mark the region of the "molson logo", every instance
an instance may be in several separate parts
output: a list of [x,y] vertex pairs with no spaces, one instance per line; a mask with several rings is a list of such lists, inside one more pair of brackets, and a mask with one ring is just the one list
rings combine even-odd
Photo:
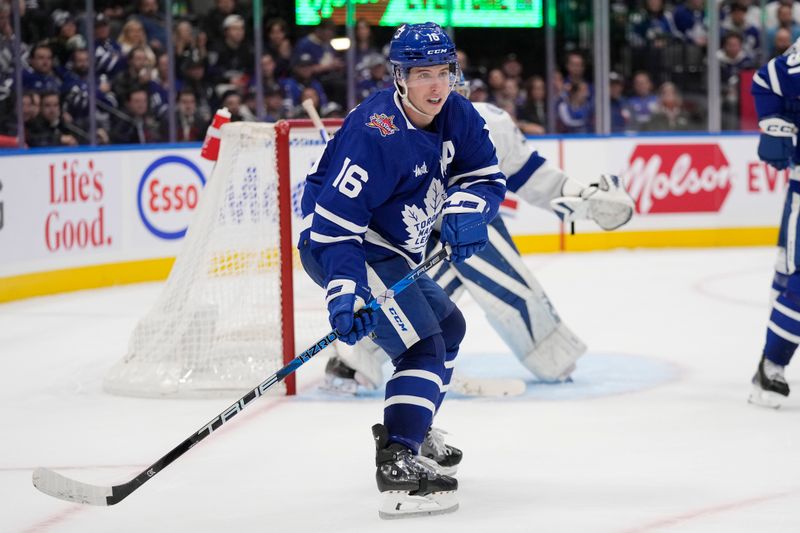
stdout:
[[634,150],[629,161],[629,167],[625,172],[623,178],[640,214],[707,212],[718,212],[730,192],[732,176],[728,160],[717,144],[693,144],[689,145],[638,145]]
[[137,196],[138,212],[143,223],[152,234],[163,239],[179,239],[185,235],[192,214],[197,205],[200,193],[205,183],[205,178],[201,170],[191,161],[183,157],[171,155],[159,158],[146,169],[140,181]]

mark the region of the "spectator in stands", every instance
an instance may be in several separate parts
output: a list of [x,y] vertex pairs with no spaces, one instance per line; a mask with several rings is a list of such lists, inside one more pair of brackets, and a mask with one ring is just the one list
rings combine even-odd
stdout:
[[566,96],[558,104],[557,108],[559,123],[559,128],[562,133],[589,133],[593,131],[593,107],[589,95],[589,88],[587,83],[582,81],[573,81],[570,85]]
[[284,94],[279,84],[275,83],[270,85],[265,85],[264,90],[265,112],[265,122],[275,122],[282,119],[289,118],[283,106]]
[[213,49],[221,46],[225,38],[223,25],[225,20],[232,15],[238,15],[244,18],[244,13],[237,5],[236,0],[214,0],[214,7],[201,19],[200,30],[205,36],[205,41],[209,49]]
[[721,32],[723,39],[727,35],[733,33],[738,33],[743,37],[744,50],[751,58],[755,58],[760,48],[760,33],[759,28],[749,23],[746,17],[747,11],[747,6],[740,1],[736,1],[730,7],[728,15],[721,23]]
[[158,0],[138,0],[137,7],[134,15],[142,25],[147,39],[147,43],[153,49],[154,53],[160,53],[165,51],[166,39],[166,30],[164,17],[160,12]]
[[503,61],[501,68],[506,79],[511,79],[515,81],[518,88],[522,86],[522,79],[523,67],[516,54],[513,53],[506,56]]
[[526,82],[526,99],[517,111],[518,124],[520,128],[524,133],[534,135],[540,135],[546,133],[547,115],[546,87],[544,79],[539,76],[531,76]]
[[317,80],[322,84],[326,97],[320,97],[325,101],[329,95],[334,100],[345,101],[346,84],[344,77],[344,63],[331,45],[331,41],[335,35],[336,27],[332,19],[323,19],[311,33],[298,41],[293,52],[293,60],[306,55],[310,56],[314,62],[312,73]]
[[772,58],[775,54],[775,50],[773,46],[775,40],[775,36],[778,29],[782,28],[790,32],[792,43],[800,37],[800,25],[793,19],[792,12],[792,5],[780,4],[777,10],[778,27],[767,31],[767,35],[768,55]]
[[488,101],[494,103],[502,100],[502,94],[505,83],[505,76],[501,69],[497,68],[494,68],[489,71],[487,81],[489,93]]
[[356,57],[355,61],[358,69],[369,67],[359,67],[364,59],[366,57],[380,53],[376,46],[374,44],[372,38],[372,31],[371,26],[366,19],[361,18],[357,21],[355,30],[356,42]]
[[29,61],[30,67],[22,71],[22,81],[23,89],[42,93],[46,91],[49,92],[60,92],[62,81],[56,74],[53,67],[53,53],[51,47],[45,44],[36,44],[30,52]]
[[572,85],[578,83],[586,83],[589,93],[588,97],[590,101],[593,99],[593,85],[585,79],[585,61],[583,55],[577,51],[572,51],[567,54],[566,61],[566,76],[563,81],[564,91],[569,92]]
[[[38,115],[40,111],[40,94],[29,91],[22,94],[22,110],[24,131],[29,131],[33,121]],[[14,106],[10,106],[0,119],[0,133],[4,135],[13,136],[17,136],[17,117]]]
[[161,138],[159,134],[158,123],[148,111],[148,91],[143,87],[136,87],[129,91],[125,103],[125,111],[126,115],[116,116],[110,136],[112,144],[142,144],[160,142]]
[[96,76],[103,76],[112,79],[125,69],[126,61],[120,46],[115,40],[111,39],[111,28],[107,16],[101,13],[96,15],[95,20],[95,51],[94,49]]
[[275,60],[276,64],[275,72],[278,79],[288,77],[291,73],[291,59],[293,51],[291,43],[288,37],[288,28],[287,23],[282,19],[278,18],[269,20],[265,26],[265,30],[266,44],[265,51],[271,54]]
[[358,83],[356,89],[358,102],[361,102],[373,93],[383,89],[393,86],[393,78],[389,74],[385,58],[382,54],[376,52],[363,58],[361,63],[368,73],[368,78],[363,80]]
[[285,107],[289,115],[301,102],[301,94],[304,88],[308,87],[312,87],[317,91],[322,105],[324,106],[328,100],[322,85],[313,75],[315,64],[314,59],[308,54],[303,54],[296,58],[293,68],[293,76],[281,81],[281,85],[285,95]]
[[720,74],[722,121],[722,130],[739,130],[740,75],[742,70],[755,69],[755,61],[744,51],[742,35],[735,33],[730,33],[725,36],[722,49],[718,50],[717,55],[720,67]]
[[664,82],[659,89],[658,101],[656,109],[647,125],[646,129],[652,131],[662,131],[685,130],[689,129],[690,125],[689,114],[683,109],[682,98],[677,88],[672,82]]
[[634,130],[642,130],[647,129],[647,125],[656,109],[658,104],[658,98],[653,92],[653,85],[649,74],[643,71],[639,71],[634,75],[633,82],[633,87],[634,95],[627,100],[627,106],[630,111],[630,127]]
[[771,43],[773,51],[770,57],[781,55],[789,49],[793,43],[790,30],[783,28],[778,28]]
[[156,57],[154,52],[147,42],[146,35],[142,24],[137,18],[129,18],[123,26],[120,34],[118,40],[123,56],[128,57],[133,48],[140,48],[145,54],[146,68],[154,68],[156,61]]
[[646,47],[663,48],[673,39],[677,36],[678,32],[673,19],[672,13],[664,8],[664,0],[646,0],[643,12],[636,12],[631,17],[630,37],[628,42],[635,47]]
[[[64,107],[74,124],[86,132],[89,128],[89,87],[88,82],[90,58],[88,49],[78,49],[73,52],[71,60],[67,63],[67,67],[64,71],[64,81],[62,88]],[[117,103],[115,95],[110,92],[110,83],[99,83],[96,88],[96,98],[98,113],[98,125],[103,131],[97,133],[101,140],[107,142],[106,131],[109,127],[108,116],[103,110],[116,107]]]
[[191,59],[205,60],[208,53],[205,44],[205,34],[201,33],[202,37],[195,35],[194,28],[189,20],[179,20],[175,27],[174,38],[175,61],[177,66],[176,71],[179,77],[182,77],[183,66],[185,62]]
[[517,114],[517,108],[523,104],[525,100],[525,97],[522,93],[516,78],[506,78],[503,85],[499,100],[497,101],[497,105],[508,112],[511,116],[516,118]]
[[488,102],[489,97],[489,93],[488,88],[485,82],[479,78],[476,78],[470,81],[470,101],[475,102]]
[[221,106],[227,108],[231,114],[231,122],[246,121],[252,121],[256,119],[249,110],[242,103],[242,98],[240,93],[235,90],[229,90],[222,95]]
[[609,75],[610,118],[611,133],[621,133],[627,131],[631,115],[627,105],[627,101],[624,97],[624,80],[621,75],[612,71]]
[[149,108],[151,113],[159,120],[166,120],[169,110],[168,97],[169,99],[169,58],[165,52],[158,57],[156,68],[151,71],[150,80],[147,86],[149,98]]
[[128,94],[135,88],[139,88],[148,84],[151,78],[151,68],[148,63],[147,54],[145,49],[141,47],[132,48],[127,57],[127,69],[116,76],[112,81],[112,90],[116,96],[119,102],[126,102]]
[[28,145],[33,147],[50,146],[78,146],[78,140],[62,119],[61,103],[59,95],[56,91],[46,90],[40,94],[41,102],[41,110],[39,116],[32,121],[26,135]]
[[[208,124],[197,109],[195,94],[190,89],[186,88],[180,91],[177,96],[177,108],[175,112],[176,118],[176,142],[186,142],[201,141],[204,139]],[[162,128],[161,135],[162,139],[168,139],[169,135],[169,128],[167,120],[163,120],[161,124]]]
[[705,4],[706,0],[686,0],[684,4],[676,7],[673,15],[676,29],[679,35],[687,42],[695,45],[699,47],[705,47],[707,40],[707,29],[704,21],[705,15]]
[[297,60],[301,55],[307,55],[311,57],[314,62],[314,66],[312,74],[319,79],[323,76],[332,73],[337,75],[344,71],[344,63],[332,47],[330,43],[334,36],[336,28],[334,22],[330,19],[323,19],[314,29],[311,33],[298,41],[293,52],[293,60]]
[[254,57],[250,43],[246,41],[245,20],[239,15],[229,15],[223,22],[224,36],[223,42],[212,48],[209,52],[209,66],[211,76],[215,84],[235,87],[240,91],[246,90],[253,71]]
[[[322,115],[319,93],[312,87],[306,87],[301,91],[300,101],[302,102],[309,99],[313,102],[313,106],[321,117]],[[301,104],[294,108],[292,114],[292,118],[309,118],[308,114]]]
[[187,59],[183,66],[183,78],[182,88],[191,90],[195,97],[196,103],[196,107],[205,122],[209,122],[213,113],[216,109],[213,104],[215,100],[213,88],[205,79],[205,63],[201,60],[197,58]]
[[80,48],[84,48],[86,44],[82,35],[78,34],[76,20],[66,11],[60,9],[56,9],[51,16],[56,33],[56,35],[47,40],[52,50],[55,63],[58,67],[63,67],[69,60],[73,50]]
[[[766,5],[765,12],[765,27],[769,30],[773,30],[780,26],[779,18],[780,18],[778,13],[782,5],[791,8],[791,15],[794,22],[800,24],[800,4],[799,4],[793,0],[778,0],[776,1],[771,1]],[[755,25],[760,26],[760,18],[755,19],[757,20],[751,22]]]
[[6,3],[0,1],[0,80],[5,76],[9,75],[13,72],[14,58],[14,35],[13,26],[11,20],[11,7]]
[[[275,74],[276,64],[273,56],[269,53],[264,53],[261,58],[261,66],[262,78],[261,83],[264,88],[278,83],[278,79]],[[254,77],[250,83],[251,90],[254,90],[256,81]]]

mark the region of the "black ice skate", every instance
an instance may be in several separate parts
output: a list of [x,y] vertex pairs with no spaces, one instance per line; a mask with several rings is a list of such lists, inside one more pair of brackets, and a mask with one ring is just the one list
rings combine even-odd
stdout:
[[388,432],[383,424],[377,424],[371,427],[376,444],[376,481],[382,497],[378,515],[385,519],[441,514],[455,511],[458,507],[456,496],[458,483],[456,479],[441,474],[414,455],[409,449],[398,443],[388,443]]
[[445,431],[432,427],[428,431],[424,440],[420,448],[419,454],[435,462],[440,473],[451,476],[457,472],[458,466],[462,459],[463,455],[461,450],[444,442]]
[[762,357],[757,370],[752,380],[753,385],[753,389],[748,401],[754,404],[766,407],[779,408],[788,396],[791,391],[784,377],[784,367],[773,363],[764,357]]

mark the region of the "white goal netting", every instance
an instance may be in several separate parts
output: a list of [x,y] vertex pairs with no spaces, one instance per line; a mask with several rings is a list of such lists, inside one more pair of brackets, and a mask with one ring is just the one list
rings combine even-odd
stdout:
[[[281,263],[293,259],[280,254],[281,225],[279,221],[278,167],[275,124],[230,123],[223,127],[219,159],[207,184],[163,291],[152,309],[137,325],[130,338],[127,355],[107,373],[104,383],[105,391],[117,394],[150,397],[201,397],[228,396],[254,387],[284,365],[283,338],[287,329],[281,314],[281,301],[291,292],[281,286]],[[297,317],[319,323],[323,299],[295,267],[294,275],[302,289],[297,295]],[[299,152],[293,158],[292,210],[296,209],[305,172],[322,149],[321,141],[314,142],[312,130],[305,141],[292,141],[313,148],[312,153]],[[290,228],[284,228],[284,238],[290,239],[293,250],[296,237]],[[286,391],[281,383],[272,388],[279,393]]]

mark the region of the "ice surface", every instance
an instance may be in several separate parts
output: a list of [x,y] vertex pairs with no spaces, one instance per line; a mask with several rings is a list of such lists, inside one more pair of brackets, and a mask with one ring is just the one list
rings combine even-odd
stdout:
[[800,532],[800,387],[790,366],[786,377],[797,390],[781,411],[764,410],[746,404],[750,380],[762,346],[774,252],[769,247],[712,250],[632,251],[531,256],[527,260],[565,320],[589,344],[589,353],[579,361],[573,384],[553,386],[535,382],[506,349],[471,300],[461,302],[469,325],[458,367],[464,374],[528,379],[528,392],[522,397],[499,399],[450,398],[436,421],[466,454],[459,476],[460,511],[451,515],[388,523],[378,518],[370,426],[381,418],[381,398],[374,393],[343,401],[317,392],[326,357],[324,353],[299,370],[300,395],[294,398],[263,398],[115,507],[99,508],[66,503],[37,492],[30,482],[34,467],[45,466],[85,482],[108,485],[129,480],[234,400],[149,400],[109,396],[101,392],[101,376],[125,353],[130,331],[158,295],[160,284],[137,285],[27,300],[0,306],[0,532],[216,532],[225,531],[308,532],[415,531],[456,532]]

